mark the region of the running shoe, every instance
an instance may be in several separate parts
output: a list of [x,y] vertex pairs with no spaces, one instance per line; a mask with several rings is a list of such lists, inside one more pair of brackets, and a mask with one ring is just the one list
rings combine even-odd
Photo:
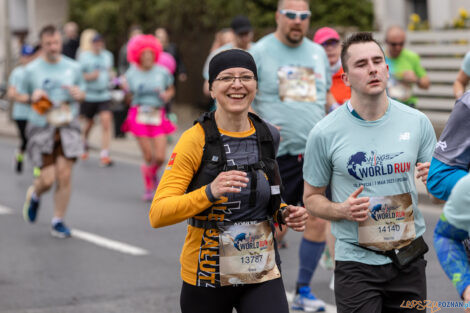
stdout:
[[15,159],[15,170],[18,174],[22,173],[23,167],[23,163],[24,155],[20,153],[17,153]]
[[325,302],[319,299],[317,299],[311,291],[310,287],[304,286],[299,289],[299,293],[295,297],[292,306],[292,310],[301,310],[307,312],[325,312]]
[[89,158],[89,154],[87,150],[83,152],[81,156],[81,160],[87,160]]
[[82,161],[83,160],[87,160],[89,157],[89,148],[88,143],[85,142],[83,146],[83,152],[81,156]]
[[25,221],[32,223],[34,223],[36,219],[38,210],[40,202],[38,198],[38,200],[33,200],[32,195],[34,191],[34,186],[30,186],[27,191],[26,196],[25,202],[23,208],[23,217]]
[[66,238],[71,237],[71,233],[70,229],[66,226],[64,222],[58,222],[52,226],[51,233],[52,236],[59,238]]
[[112,158],[106,157],[101,157],[100,160],[100,166],[103,167],[109,167],[113,165],[115,163],[110,159]]

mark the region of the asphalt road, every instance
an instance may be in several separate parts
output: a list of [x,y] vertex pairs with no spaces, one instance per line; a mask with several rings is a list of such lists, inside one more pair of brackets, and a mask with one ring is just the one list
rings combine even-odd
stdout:
[[[149,204],[141,202],[140,196],[143,189],[137,160],[118,160],[113,168],[100,168],[95,157],[85,162],[80,162],[74,167],[73,190],[66,221],[74,231],[74,238],[62,240],[51,237],[49,233],[52,214],[53,196],[52,191],[42,197],[38,220],[34,225],[23,222],[21,210],[26,190],[32,180],[32,169],[28,166],[23,176],[13,173],[13,155],[15,142],[11,139],[0,138],[0,313],[101,313],[105,312],[120,313],[136,312],[141,313],[168,313],[179,312],[179,295],[181,284],[179,269],[179,256],[186,232],[184,223],[161,229],[153,229],[149,226],[148,217]],[[432,247],[427,256],[428,299],[435,301],[460,300],[454,288],[441,269]],[[286,290],[293,292],[297,271],[300,234],[290,231],[287,236],[288,249],[281,250],[283,274]],[[319,267],[311,285],[317,296],[330,304],[334,304],[334,293],[328,289],[331,273]],[[428,228],[425,238],[428,243],[432,244],[432,231],[440,215],[440,208],[429,204],[422,207]],[[443,309],[439,312],[462,312],[457,309]],[[327,312],[335,312],[334,307],[330,306]]]

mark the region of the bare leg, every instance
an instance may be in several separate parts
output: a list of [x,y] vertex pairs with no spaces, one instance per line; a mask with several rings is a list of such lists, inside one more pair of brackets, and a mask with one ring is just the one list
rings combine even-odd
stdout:
[[137,141],[142,152],[142,155],[144,160],[146,164],[151,164],[152,160],[152,153],[151,138],[147,137],[136,137]]
[[306,228],[303,235],[304,238],[312,242],[324,242],[326,239],[325,230],[327,223],[325,220],[309,215],[307,220],[306,227]]
[[112,115],[110,111],[101,111],[100,114],[100,120],[102,128],[102,150],[109,150],[110,143],[111,137],[111,129]]
[[83,130],[83,134],[84,142],[87,143],[87,140],[90,132],[93,126],[93,119],[83,118],[85,125]]
[[162,165],[165,161],[166,156],[167,140],[167,136],[163,135],[152,138],[152,140],[154,147],[154,160],[155,162],[158,167]]
[[55,166],[52,164],[41,169],[41,171],[39,177],[35,179],[34,184],[34,190],[37,196],[39,196],[44,193],[46,192],[51,188],[54,183],[56,178],[55,176],[56,171]]
[[55,192],[54,200],[55,204],[54,211],[54,217],[57,218],[63,219],[65,215],[70,198],[71,190],[71,180],[72,170],[74,162],[71,160],[69,160],[62,156],[59,156],[56,161],[55,165],[57,174],[57,179],[58,183]]

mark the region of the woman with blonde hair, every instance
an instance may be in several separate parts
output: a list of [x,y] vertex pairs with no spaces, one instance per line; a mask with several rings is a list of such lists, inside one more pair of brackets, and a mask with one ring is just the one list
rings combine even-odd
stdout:
[[92,49],[92,42],[94,37],[98,34],[96,30],[89,28],[83,31],[80,36],[80,44],[77,53],[77,58],[79,54],[80,53],[86,51],[91,51]]

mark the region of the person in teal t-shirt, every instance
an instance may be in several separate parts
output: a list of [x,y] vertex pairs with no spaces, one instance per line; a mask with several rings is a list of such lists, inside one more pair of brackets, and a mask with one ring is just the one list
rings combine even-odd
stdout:
[[412,95],[412,88],[415,83],[420,89],[428,89],[430,85],[430,81],[425,70],[421,65],[419,55],[409,50],[404,48],[406,37],[405,31],[400,26],[392,26],[386,31],[387,56],[386,61],[390,71],[391,77],[389,81],[388,90],[389,96],[410,106],[415,107],[417,103],[417,98]]
[[18,96],[32,103],[32,108],[27,127],[28,143],[27,149],[29,158],[34,165],[41,167],[40,175],[28,189],[23,209],[23,216],[25,220],[31,223],[35,222],[39,208],[40,196],[49,190],[56,182],[54,213],[51,232],[53,236],[64,238],[71,236],[71,232],[64,222],[71,191],[71,182],[72,170],[75,160],[82,154],[82,145],[78,115],[78,106],[85,96],[85,86],[80,67],[77,62],[61,54],[62,44],[61,34],[54,25],[48,25],[41,30],[39,35],[42,52],[42,56],[26,66],[23,81]]
[[9,99],[13,101],[12,117],[17,126],[21,140],[21,142],[15,157],[15,169],[17,173],[21,173],[23,169],[23,163],[24,155],[27,146],[26,127],[31,108],[26,98],[24,101],[14,101],[19,90],[23,81],[24,73],[24,69],[27,64],[34,60],[37,55],[38,50],[29,45],[24,45],[22,48],[18,66],[10,74],[8,82],[8,90],[7,95]]
[[100,118],[100,122],[102,129],[102,143],[100,155],[100,165],[103,167],[111,166],[113,163],[109,155],[109,148],[111,137],[111,132],[112,114],[110,106],[111,103],[110,84],[111,77],[114,75],[113,70],[114,59],[112,54],[104,48],[104,41],[102,35],[96,34],[92,40],[92,47],[91,51],[83,51],[79,56],[78,60],[81,66],[84,78],[86,82],[86,94],[85,99],[80,108],[80,113],[84,118],[86,124],[83,133],[85,143],[84,148],[85,151],[81,159],[88,159],[88,147],[87,140],[93,124],[93,118],[98,113]]
[[[260,39],[250,50],[257,64],[259,78],[258,93],[252,105],[253,110],[265,120],[280,128],[281,138],[277,158],[284,187],[283,199],[289,203],[302,203],[303,185],[302,173],[303,157],[308,133],[325,115],[333,101],[329,90],[331,86],[331,76],[328,59],[323,47],[306,38],[311,14],[308,1],[286,0],[279,2],[276,17],[277,26],[276,31]],[[325,245],[325,221],[310,215],[299,249],[300,264],[296,285],[296,296],[294,300],[293,308],[314,311],[325,309],[325,304],[322,300],[316,299],[309,286]],[[277,232],[277,239],[282,241],[282,234]]]
[[176,130],[176,126],[166,117],[165,105],[175,96],[174,77],[164,66],[157,64],[162,48],[158,40],[153,35],[138,35],[129,41],[127,48],[128,60],[132,63],[122,79],[123,89],[128,92],[128,96],[132,97],[131,104],[127,117],[122,127],[123,131],[130,132],[135,136],[143,155],[144,163],[140,166],[145,189],[142,199],[146,201],[152,201],[158,182],[157,172],[166,159],[167,136]]
[[[470,301],[470,269],[468,245],[468,241],[470,230],[470,175],[468,174],[459,180],[453,189],[449,198],[445,205],[443,212],[434,232],[434,247],[440,263],[447,275],[452,281],[462,299],[467,303]],[[465,248],[464,240],[468,240]]]
[[464,58],[460,69],[456,79],[453,85],[453,89],[455,98],[458,99],[464,94],[467,85],[470,80],[470,52],[467,52]]
[[[412,262],[402,269],[395,265],[381,251],[394,251],[408,245],[425,247],[421,237],[426,229],[424,219],[418,207],[414,175],[416,167],[418,177],[425,183],[436,140],[434,131],[428,118],[418,111],[387,97],[386,88],[389,75],[384,53],[370,33],[357,33],[348,38],[343,45],[342,62],[344,69],[343,80],[352,90],[350,101],[321,120],[310,133],[306,148],[304,170],[305,190],[304,194],[305,206],[312,214],[332,221],[332,231],[336,238],[335,253],[335,296],[338,312],[399,312],[402,301],[426,299],[425,261],[421,253],[415,256]],[[331,187],[332,201],[323,196],[328,183]]]

